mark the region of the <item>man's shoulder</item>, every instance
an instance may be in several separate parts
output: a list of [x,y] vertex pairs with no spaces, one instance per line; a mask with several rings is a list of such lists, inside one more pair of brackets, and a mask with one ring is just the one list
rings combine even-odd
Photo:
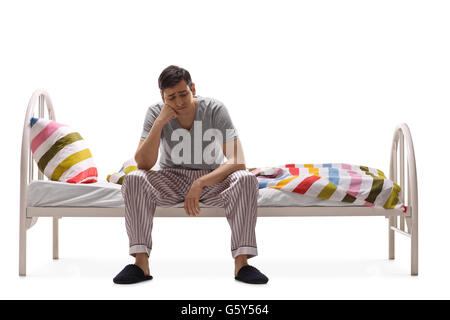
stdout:
[[159,102],[157,102],[152,104],[148,107],[149,111],[150,109],[154,110],[158,110],[160,111],[164,105],[165,104],[161,101]]
[[224,103],[220,100],[212,97],[198,97],[199,100],[202,104],[203,102],[204,107],[212,110],[212,111],[226,108]]
[[162,103],[164,102],[157,102],[155,103],[154,103],[147,108],[147,116],[151,115],[156,116],[158,116],[161,111],[164,104]]

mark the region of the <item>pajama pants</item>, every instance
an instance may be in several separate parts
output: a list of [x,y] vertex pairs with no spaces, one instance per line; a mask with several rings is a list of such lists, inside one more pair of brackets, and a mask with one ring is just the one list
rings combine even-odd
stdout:
[[[152,247],[152,239],[151,234],[156,206],[165,207],[170,207],[178,203],[183,202],[193,182],[200,177],[211,172],[213,170],[195,170],[171,168],[154,171],[136,170],[125,176],[121,189],[125,204],[125,216],[126,228],[129,239],[129,254],[134,256],[138,253],[146,253],[149,257]],[[245,170],[239,170],[234,172],[221,182],[204,188],[200,199],[201,203],[215,207],[224,207],[225,215],[231,228],[231,252],[233,258],[243,254],[250,258],[257,255],[257,250],[255,230],[257,217],[257,206],[258,186],[257,177]]]

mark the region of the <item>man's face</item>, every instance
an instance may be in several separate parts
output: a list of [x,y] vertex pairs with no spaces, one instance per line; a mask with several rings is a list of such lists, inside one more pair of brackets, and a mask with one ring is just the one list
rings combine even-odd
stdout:
[[192,92],[186,82],[183,80],[174,86],[170,88],[166,88],[163,92],[163,102],[169,105],[175,109],[176,113],[181,114],[187,114],[191,112],[194,107],[194,103],[195,87],[192,83]]

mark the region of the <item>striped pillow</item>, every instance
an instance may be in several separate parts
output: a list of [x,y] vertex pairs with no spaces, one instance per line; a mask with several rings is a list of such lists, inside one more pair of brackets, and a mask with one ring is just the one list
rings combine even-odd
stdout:
[[86,147],[85,142],[78,132],[76,132],[68,126],[50,120],[38,118],[32,118],[30,122],[31,126],[31,151],[40,171],[51,180],[56,181],[72,183],[92,183],[97,182],[98,174],[90,150]]

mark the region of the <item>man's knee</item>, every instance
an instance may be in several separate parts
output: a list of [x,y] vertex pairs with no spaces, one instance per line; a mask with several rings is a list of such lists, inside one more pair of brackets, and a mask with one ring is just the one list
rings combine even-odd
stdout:
[[131,184],[133,185],[140,184],[144,183],[146,179],[147,171],[139,169],[131,172],[126,175],[125,176],[122,183],[122,189],[126,190],[127,186]]
[[237,177],[237,182],[245,188],[250,190],[254,190],[257,191],[259,186],[258,181],[255,175],[245,170],[239,170],[235,172]]

